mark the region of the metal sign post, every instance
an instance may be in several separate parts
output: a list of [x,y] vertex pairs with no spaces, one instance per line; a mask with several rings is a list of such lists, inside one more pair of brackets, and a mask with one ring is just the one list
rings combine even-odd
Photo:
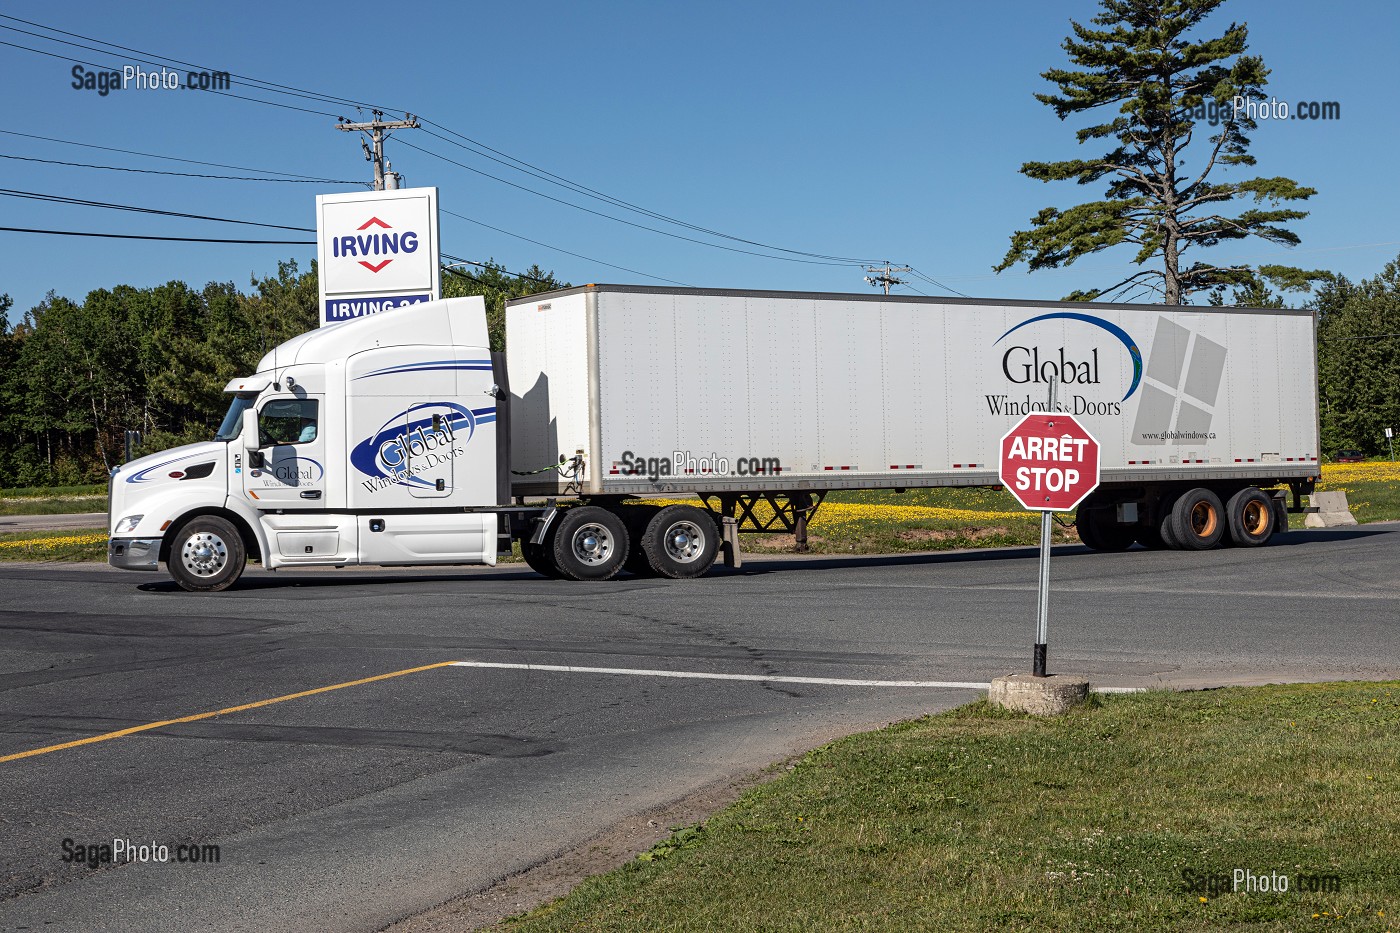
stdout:
[[[1052,512],[1042,511],[1041,516],[1038,601],[1036,631],[1036,639],[1033,651],[1033,676],[1046,677],[1050,580],[1050,564],[1052,529]],[[1057,397],[1057,380],[1053,375],[1049,382],[1047,412],[1055,412]]]
[[1385,430],[1385,435],[1388,441],[1390,460],[1394,462],[1393,433],[1393,429],[1388,426]]

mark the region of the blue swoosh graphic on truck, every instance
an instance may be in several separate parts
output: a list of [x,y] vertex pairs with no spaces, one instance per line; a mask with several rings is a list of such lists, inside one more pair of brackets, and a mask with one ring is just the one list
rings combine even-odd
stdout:
[[492,367],[491,360],[457,360],[427,361],[393,366],[369,372],[354,378],[354,381],[378,376],[417,372],[466,370],[475,371],[490,371]]
[[[455,402],[431,402],[413,406],[391,418],[372,434],[361,441],[350,452],[350,463],[366,476],[427,487],[434,484],[409,472],[409,462],[414,446],[425,452],[449,448],[452,443],[469,443],[478,425],[496,421],[496,408],[490,407],[473,410]],[[441,428],[434,430],[433,413],[440,416]]]
[[1052,319],[1067,319],[1091,324],[1107,331],[1122,342],[1130,355],[1133,365],[1133,377],[1131,385],[1122,400],[1129,398],[1139,386],[1143,372],[1143,362],[1141,352],[1132,337],[1118,325],[1099,317],[1083,313],[1066,311],[1049,313],[1029,319],[1009,329],[995,341],[994,345],[1017,330],[1031,324]]
[[206,454],[189,454],[159,463],[143,469],[126,478],[126,483],[142,483],[152,481],[157,478],[147,475],[152,472],[179,462]]

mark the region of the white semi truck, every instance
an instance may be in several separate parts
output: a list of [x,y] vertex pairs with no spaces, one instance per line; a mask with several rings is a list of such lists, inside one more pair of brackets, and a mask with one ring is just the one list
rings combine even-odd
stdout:
[[[510,301],[506,313],[507,352],[492,357],[482,299],[460,298],[425,303],[308,332],[266,354],[255,373],[229,383],[229,413],[212,441],[168,450],[121,466],[110,478],[110,564],[153,571],[162,563],[185,590],[212,591],[232,585],[252,557],[266,570],[299,566],[492,564],[518,540],[529,566],[546,575],[579,580],[609,579],[622,571],[687,578],[707,572],[720,554],[736,565],[741,532],[792,532],[803,546],[808,521],[831,490],[997,485],[998,440],[1023,413],[1045,409],[1049,382],[1058,383],[1057,408],[1077,415],[1102,444],[1101,486],[1076,514],[1080,537],[1090,548],[1255,546],[1287,527],[1288,491],[1295,511],[1320,474],[1314,316],[1310,311],[948,299],[590,285]],[[646,506],[629,499],[694,497],[697,505]]]

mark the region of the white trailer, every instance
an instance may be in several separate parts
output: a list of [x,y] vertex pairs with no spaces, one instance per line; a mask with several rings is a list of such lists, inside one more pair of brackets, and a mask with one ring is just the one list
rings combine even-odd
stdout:
[[1050,379],[1058,382],[1057,409],[1074,413],[1102,444],[1101,487],[1079,511],[1080,536],[1092,547],[1210,547],[1228,538],[1256,545],[1287,526],[1282,496],[1260,489],[1288,485],[1297,496],[1310,491],[1320,469],[1314,314],[1309,310],[1187,307],[687,289],[594,285],[518,299],[507,305],[508,359],[513,391],[512,459],[532,463],[569,450],[593,466],[572,488],[555,474],[515,483],[518,493],[556,495],[571,491],[592,497],[693,494],[706,496],[715,515],[734,517],[743,531],[772,530],[755,519],[752,503],[767,498],[780,526],[805,536],[805,520],[829,490],[996,485],[998,440],[1024,413],[1046,409]]
[[[182,587],[219,590],[236,581],[249,555],[269,570],[300,565],[491,563],[517,539],[530,565],[546,575],[606,580],[624,569],[681,578],[706,573],[720,552],[737,564],[740,532],[786,530],[804,546],[807,522],[831,490],[997,485],[996,443],[1022,413],[1046,408],[1049,381],[1058,383],[1058,408],[1078,415],[1103,446],[1102,485],[1076,516],[1083,541],[1097,549],[1263,544],[1287,521],[1281,485],[1300,499],[1319,475],[1314,318],[1308,311],[967,300],[589,285],[508,302],[506,357],[489,353],[481,299],[453,299],[414,306],[304,334],[266,355],[255,374],[230,384],[231,409],[215,440],[143,458],[113,472],[109,560],[115,566],[153,571],[163,561]],[[630,497],[700,495],[703,506],[629,506]]]

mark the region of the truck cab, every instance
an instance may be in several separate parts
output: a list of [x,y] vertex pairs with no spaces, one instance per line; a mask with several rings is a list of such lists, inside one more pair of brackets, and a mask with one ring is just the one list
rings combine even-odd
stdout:
[[474,297],[437,301],[315,330],[283,344],[263,358],[254,374],[228,383],[229,412],[211,441],[171,449],[121,466],[110,476],[110,564],[127,569],[156,570],[163,561],[176,582],[189,591],[214,591],[232,585],[250,557],[269,570],[298,565],[494,564],[498,548],[496,415],[499,390],[493,373],[483,299]]

